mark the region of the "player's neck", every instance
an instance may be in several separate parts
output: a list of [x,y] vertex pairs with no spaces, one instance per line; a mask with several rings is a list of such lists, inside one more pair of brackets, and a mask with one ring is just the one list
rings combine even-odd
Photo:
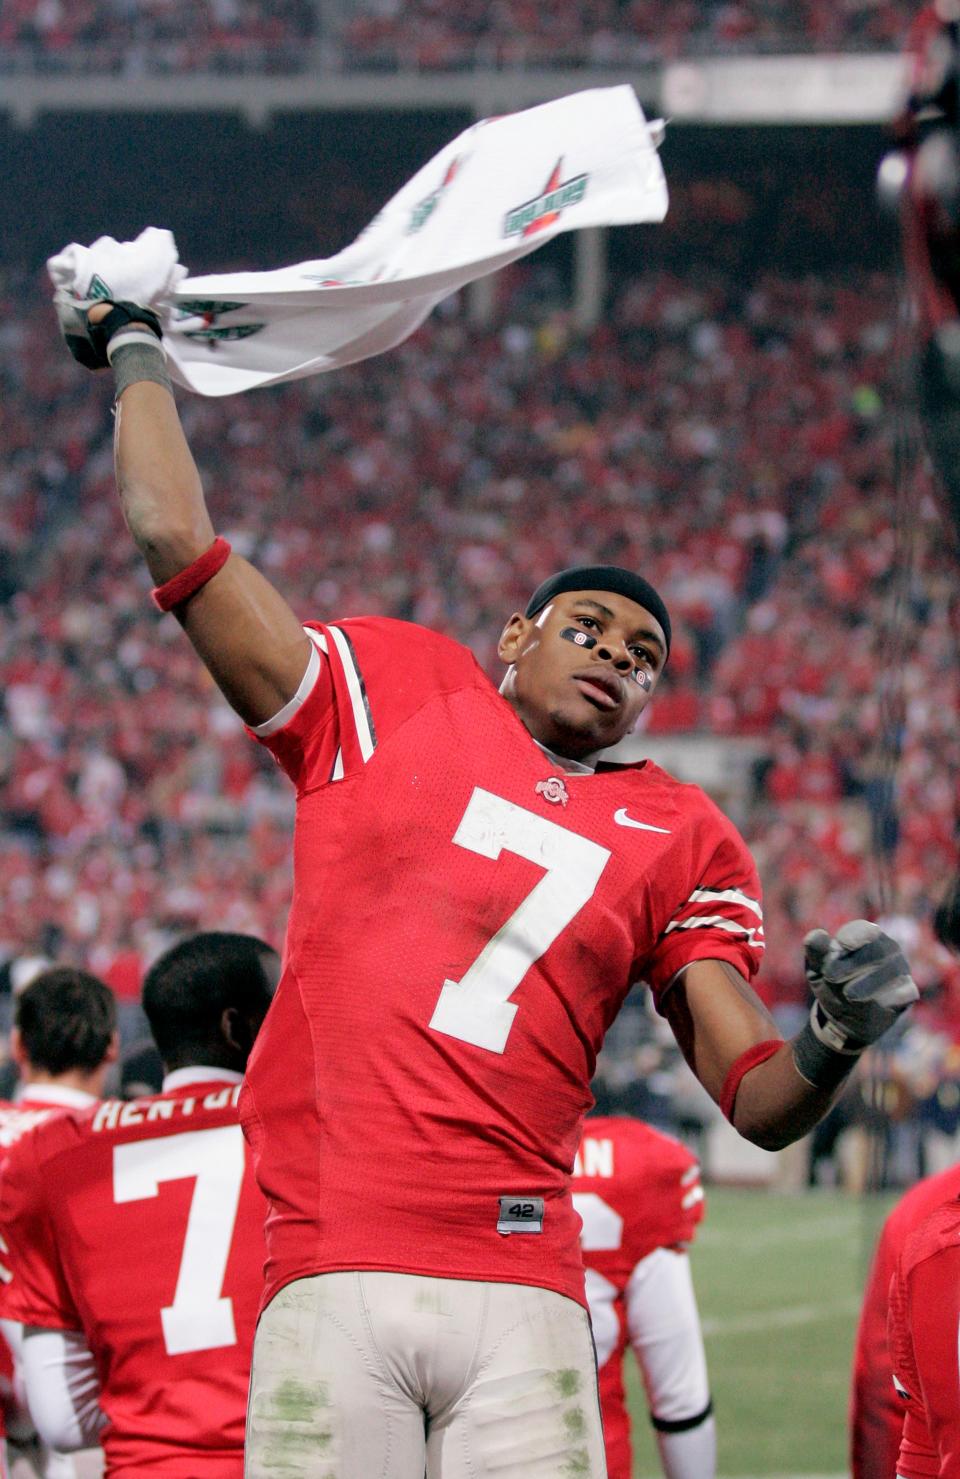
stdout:
[[102,1095],[104,1076],[102,1072],[88,1073],[73,1071],[61,1074],[53,1074],[39,1070],[30,1070],[25,1075],[19,1091],[19,1097],[41,1099],[52,1090],[54,1095],[60,1091],[65,1091],[68,1096],[79,1095],[98,1100]]
[[174,1089],[188,1087],[193,1084],[203,1082],[241,1083],[244,1075],[238,1070],[210,1064],[193,1064],[165,1070],[162,1087],[164,1093]]
[[581,774],[590,774],[595,773],[598,755],[594,753],[576,759],[561,755],[539,740],[531,732],[531,737],[544,754],[560,768],[568,773]]

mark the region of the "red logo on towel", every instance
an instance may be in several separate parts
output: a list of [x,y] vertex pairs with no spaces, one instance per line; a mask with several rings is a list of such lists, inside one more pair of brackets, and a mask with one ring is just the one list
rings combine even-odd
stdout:
[[570,178],[565,181],[561,180],[563,161],[562,155],[551,172],[543,190],[539,195],[509,211],[504,219],[503,235],[507,237],[516,236],[526,238],[554,224],[559,218],[563,210],[580,202],[586,194],[589,178],[588,174],[581,174]]
[[406,234],[415,234],[422,230],[437,209],[444,193],[452,183],[463,161],[463,156],[456,156],[450,163],[439,185],[414,207]]

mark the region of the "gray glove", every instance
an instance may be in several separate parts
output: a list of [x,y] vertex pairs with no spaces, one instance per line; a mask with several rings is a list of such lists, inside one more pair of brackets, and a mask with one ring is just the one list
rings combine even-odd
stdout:
[[844,924],[832,938],[825,929],[815,929],[805,937],[805,973],[816,1000],[809,1021],[815,1035],[824,1046],[836,1053],[855,1055],[884,1035],[903,1011],[920,997],[902,949],[875,924],[859,919]]

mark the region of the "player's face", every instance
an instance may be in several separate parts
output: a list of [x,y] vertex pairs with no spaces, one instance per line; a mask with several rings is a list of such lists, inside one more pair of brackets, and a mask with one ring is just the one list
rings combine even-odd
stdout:
[[564,592],[531,619],[515,612],[505,628],[498,648],[501,659],[510,666],[501,690],[536,740],[559,753],[574,758],[615,744],[632,730],[651,697],[667,656],[663,630],[652,614],[634,601],[609,591]]

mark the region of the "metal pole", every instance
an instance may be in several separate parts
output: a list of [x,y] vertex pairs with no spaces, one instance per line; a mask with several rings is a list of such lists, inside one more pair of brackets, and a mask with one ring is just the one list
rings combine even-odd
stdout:
[[601,228],[591,228],[575,233],[574,319],[579,329],[587,331],[595,327],[601,318],[606,290],[607,271],[606,232]]

